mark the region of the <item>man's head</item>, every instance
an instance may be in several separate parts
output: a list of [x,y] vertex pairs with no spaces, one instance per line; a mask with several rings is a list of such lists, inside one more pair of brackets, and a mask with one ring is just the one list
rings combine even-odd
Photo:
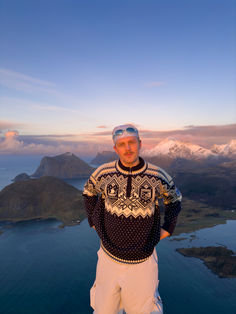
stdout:
[[138,164],[139,162],[139,151],[141,147],[141,142],[137,128],[130,124],[125,124],[127,125],[121,125],[114,128],[112,134],[114,145],[114,149],[118,155],[123,165],[127,167],[132,167]]

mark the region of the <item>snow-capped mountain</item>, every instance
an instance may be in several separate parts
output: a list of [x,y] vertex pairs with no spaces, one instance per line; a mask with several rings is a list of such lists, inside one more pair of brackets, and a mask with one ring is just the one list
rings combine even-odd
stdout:
[[216,145],[217,144],[213,145],[213,146],[211,150],[215,153],[219,155],[227,156],[231,157],[232,155],[236,155],[236,139],[232,139],[228,144]]
[[[205,160],[216,161],[222,161],[222,159],[236,159],[236,139],[231,140],[228,144],[220,145],[213,145],[210,149],[204,148],[199,145],[181,141],[174,138],[166,138],[158,143],[154,148],[141,151],[141,156],[149,158],[156,157],[167,160],[166,155],[170,159],[182,158],[184,159],[196,161]],[[117,158],[117,155],[113,152],[109,152],[105,151],[97,154],[92,163],[96,164],[100,164],[111,161]]]
[[217,154],[209,149],[204,148],[198,145],[180,141],[179,140],[167,138],[158,143],[153,149],[148,150],[144,150],[142,154],[148,157],[162,155],[167,155],[172,158],[198,159],[206,158],[211,157],[217,156]]

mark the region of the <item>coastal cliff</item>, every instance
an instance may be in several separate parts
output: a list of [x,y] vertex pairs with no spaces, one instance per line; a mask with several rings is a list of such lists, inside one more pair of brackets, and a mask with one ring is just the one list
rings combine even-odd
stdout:
[[89,176],[93,172],[94,168],[90,166],[84,161],[75,155],[68,152],[63,154],[51,157],[46,156],[42,158],[39,166],[35,172],[32,176],[38,178],[44,176],[53,176],[61,179],[84,178]]

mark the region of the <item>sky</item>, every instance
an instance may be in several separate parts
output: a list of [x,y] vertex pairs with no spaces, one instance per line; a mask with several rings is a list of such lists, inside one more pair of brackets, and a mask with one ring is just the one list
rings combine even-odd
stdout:
[[132,123],[138,127],[147,147],[151,147],[163,138],[170,136],[207,146],[224,143],[236,137],[236,72],[236,0],[96,0],[0,0],[0,154],[37,153],[55,153],[69,150],[84,155],[111,148],[111,131],[117,124]]

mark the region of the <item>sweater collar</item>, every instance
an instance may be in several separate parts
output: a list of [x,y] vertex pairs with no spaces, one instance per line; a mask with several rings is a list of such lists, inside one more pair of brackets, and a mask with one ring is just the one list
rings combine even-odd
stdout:
[[120,160],[120,159],[117,161],[116,166],[117,170],[123,173],[127,174],[131,173],[133,174],[137,174],[145,170],[146,168],[146,162],[142,159],[144,158],[139,157],[139,162],[136,166],[132,167],[128,167],[124,166]]

